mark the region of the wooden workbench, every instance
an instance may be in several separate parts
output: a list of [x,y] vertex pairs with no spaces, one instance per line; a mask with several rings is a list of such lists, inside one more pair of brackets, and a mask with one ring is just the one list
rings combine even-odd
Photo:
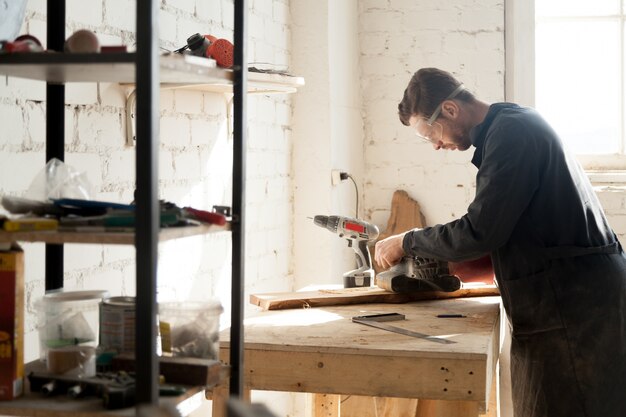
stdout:
[[[273,311],[264,311],[244,321],[244,386],[246,390],[262,390],[300,392],[324,394],[316,397],[316,415],[339,415],[339,395],[351,395],[419,399],[415,416],[432,416],[447,415],[459,417],[496,414],[489,404],[499,347],[499,297],[470,298],[424,301],[401,304],[370,304]],[[406,321],[387,322],[392,325],[451,340],[454,344],[442,344],[353,323],[350,318],[357,315],[396,312],[406,315]],[[214,416],[223,415],[223,409],[228,390],[222,386],[213,391]],[[229,356],[229,331],[222,332],[220,357],[227,363]],[[463,318],[437,318],[438,314],[463,314]]]

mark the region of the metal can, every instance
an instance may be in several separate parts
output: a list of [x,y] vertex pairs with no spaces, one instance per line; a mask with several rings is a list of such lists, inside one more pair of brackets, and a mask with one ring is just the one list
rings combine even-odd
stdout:
[[114,351],[118,353],[134,353],[135,349],[135,316],[136,304],[135,297],[118,296],[105,299],[100,303],[100,347],[105,351]]

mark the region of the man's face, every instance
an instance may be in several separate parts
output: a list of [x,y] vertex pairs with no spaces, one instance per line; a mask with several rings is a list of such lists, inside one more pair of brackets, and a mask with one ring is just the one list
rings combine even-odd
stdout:
[[467,127],[467,123],[465,123],[461,107],[454,102],[450,100],[443,103],[441,112],[435,120],[429,124],[429,119],[419,114],[413,115],[409,121],[411,126],[420,138],[432,144],[434,149],[457,150],[463,151],[469,149],[471,142],[469,134],[471,127]]

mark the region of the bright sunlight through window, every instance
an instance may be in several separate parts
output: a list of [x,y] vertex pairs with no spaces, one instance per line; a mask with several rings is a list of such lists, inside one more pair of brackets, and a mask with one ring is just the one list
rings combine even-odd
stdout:
[[603,154],[622,154],[626,153],[624,119],[625,20],[626,0],[535,0],[535,90],[536,108],[551,124],[573,151],[578,154],[598,155]]

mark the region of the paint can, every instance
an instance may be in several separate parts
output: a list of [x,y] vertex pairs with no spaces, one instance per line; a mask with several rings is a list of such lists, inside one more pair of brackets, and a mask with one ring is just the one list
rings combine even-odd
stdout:
[[118,353],[134,353],[135,349],[135,316],[136,304],[135,297],[118,296],[105,299],[100,303],[100,347],[102,351],[114,351]]

